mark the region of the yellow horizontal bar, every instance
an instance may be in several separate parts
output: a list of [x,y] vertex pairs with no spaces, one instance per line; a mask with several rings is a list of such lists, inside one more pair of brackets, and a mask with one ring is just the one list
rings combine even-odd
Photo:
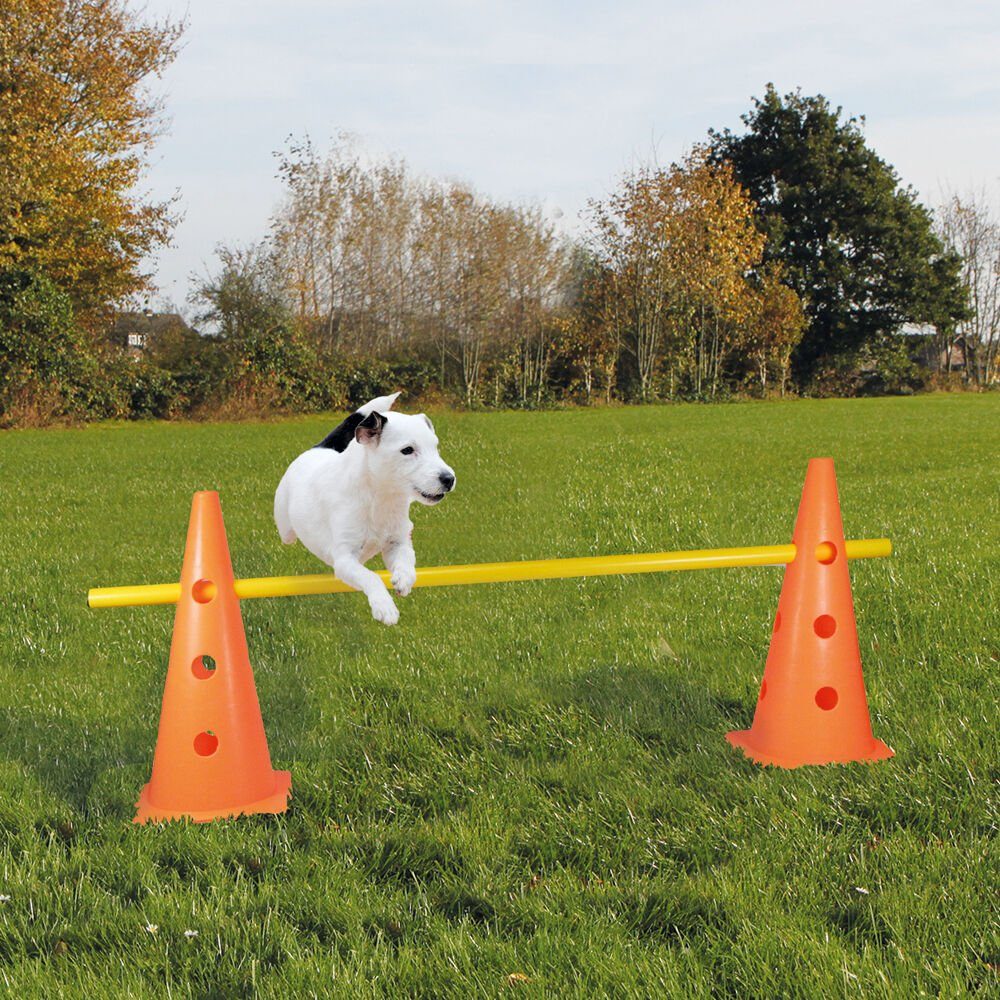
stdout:
[[[416,588],[608,575],[616,575],[717,568],[779,565],[793,562],[796,556],[795,544],[557,559],[464,565],[425,567],[417,569]],[[239,579],[235,581],[235,593],[240,599],[301,596],[346,592],[352,589],[331,574]],[[87,604],[92,608],[176,604],[180,596],[180,583],[90,589]],[[846,541],[847,559],[886,557],[891,554],[891,543],[887,538]],[[827,563],[833,555],[833,546],[823,542],[816,550],[816,559]],[[202,591],[206,599],[211,599],[215,592],[211,588]],[[378,574],[389,585],[389,572],[382,571]]]

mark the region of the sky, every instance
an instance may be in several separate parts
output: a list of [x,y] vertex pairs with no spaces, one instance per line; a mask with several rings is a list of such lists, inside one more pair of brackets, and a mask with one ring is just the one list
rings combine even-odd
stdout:
[[513,0],[505,3],[447,0],[390,3],[379,0],[146,0],[148,17],[187,20],[183,46],[173,66],[149,87],[164,99],[168,131],[152,152],[145,188],[156,200],[175,196],[182,218],[169,245],[147,264],[159,289],[152,306],[186,311],[191,277],[210,271],[216,244],[245,244],[267,235],[269,218],[281,199],[275,156],[291,137],[309,136],[322,149],[349,131],[371,154],[401,156],[416,173],[465,181],[492,198],[539,204],[565,232],[580,232],[588,199],[606,197],[624,172],[652,160],[668,165],[713,128],[740,128],[740,117],[771,81],[783,92],[821,93],[850,115],[865,116],[868,141],[931,206],[948,190],[1000,192],[1000,2],[877,0],[722,2]]

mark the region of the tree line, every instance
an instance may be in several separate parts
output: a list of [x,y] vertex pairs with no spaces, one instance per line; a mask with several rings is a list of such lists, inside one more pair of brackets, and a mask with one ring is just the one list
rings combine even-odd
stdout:
[[868,391],[912,391],[930,382],[926,358],[980,386],[995,384],[1000,333],[1000,226],[983,198],[952,198],[933,214],[866,143],[862,124],[819,95],[779,94],[771,85],[743,117],[741,130],[711,131],[674,164],[644,166],[622,177],[612,193],[591,202],[576,236],[560,233],[538,207],[493,200],[464,184],[415,176],[400,159],[368,157],[343,137],[325,151],[307,139],[290,143],[278,156],[282,196],[269,230],[249,247],[221,243],[209,272],[195,281],[190,302],[193,324],[162,331],[139,352],[128,353],[107,337],[112,313],[128,298],[148,294],[152,282],[141,262],[171,231],[174,205],[150,203],[137,195],[149,150],[162,127],[162,109],[147,85],[176,55],[183,24],[151,21],[121,0],[11,0],[0,28],[0,422],[30,424],[64,416],[166,416],[341,408],[389,387],[470,406],[518,407],[799,393],[846,394]]

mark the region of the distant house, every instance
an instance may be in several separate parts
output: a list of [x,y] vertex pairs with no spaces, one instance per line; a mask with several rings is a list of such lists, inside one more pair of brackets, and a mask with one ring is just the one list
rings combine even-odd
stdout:
[[150,311],[124,312],[116,314],[109,337],[110,341],[128,352],[131,356],[138,358],[151,348],[159,336],[171,329],[190,330],[183,318],[177,313],[154,313]]
[[954,337],[950,343],[941,348],[936,359],[936,368],[940,371],[966,372],[972,365],[974,354],[974,344],[964,336],[959,335]]
[[908,330],[908,338],[911,343],[911,356],[932,372],[951,372],[965,376],[971,374],[975,363],[977,341],[973,337],[957,334],[949,338],[925,330]]

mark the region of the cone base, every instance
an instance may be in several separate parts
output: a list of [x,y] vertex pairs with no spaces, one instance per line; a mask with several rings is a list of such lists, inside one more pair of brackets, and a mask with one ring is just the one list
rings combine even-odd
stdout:
[[855,762],[871,762],[891,758],[895,752],[883,742],[873,737],[871,746],[867,751],[860,753],[845,752],[841,754],[832,755],[812,754],[805,756],[764,749],[754,745],[752,730],[726,732],[726,739],[732,745],[742,750],[749,759],[761,765],[770,765],[788,769],[804,766],[811,766],[831,764],[843,764]]
[[180,808],[168,808],[158,807],[149,801],[149,785],[144,785],[137,802],[137,811],[133,822],[139,824],[184,819],[199,823],[251,814],[278,814],[286,811],[291,790],[291,771],[274,771],[275,789],[271,795],[252,803],[241,805],[230,805],[208,810],[188,810]]

